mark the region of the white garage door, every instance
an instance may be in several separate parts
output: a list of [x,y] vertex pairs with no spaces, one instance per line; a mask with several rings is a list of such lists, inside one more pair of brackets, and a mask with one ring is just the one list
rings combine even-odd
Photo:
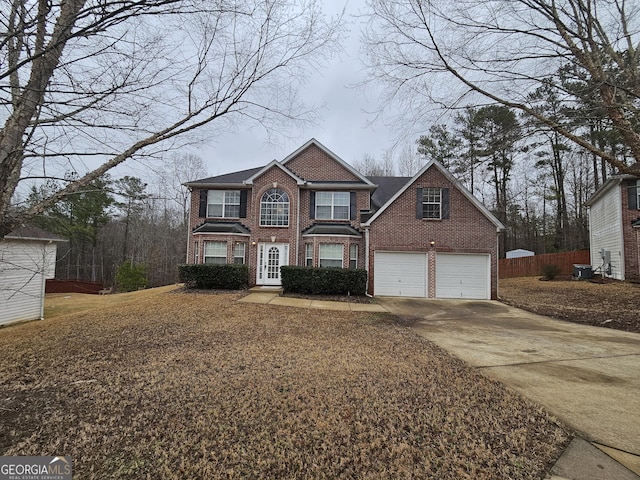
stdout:
[[422,297],[426,297],[427,275],[427,258],[425,253],[391,252],[376,252],[374,254],[374,294],[384,296]]
[[490,255],[454,254],[436,254],[436,298],[445,298],[484,299],[490,299],[490,287],[489,273],[490,265]]

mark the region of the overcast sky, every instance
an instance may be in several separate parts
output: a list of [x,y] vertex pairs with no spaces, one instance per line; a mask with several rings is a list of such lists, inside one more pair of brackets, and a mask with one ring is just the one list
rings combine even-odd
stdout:
[[394,143],[393,133],[380,121],[368,125],[373,118],[373,114],[366,114],[377,108],[377,96],[369,90],[366,96],[360,90],[349,87],[365,79],[365,75],[360,57],[360,20],[352,16],[364,9],[364,0],[326,0],[323,4],[324,12],[330,15],[337,14],[346,5],[345,19],[348,23],[350,33],[344,44],[344,53],[333,59],[330,65],[309,81],[302,93],[303,99],[310,104],[325,106],[320,112],[321,118],[317,125],[301,128],[293,128],[287,132],[290,139],[285,139],[277,145],[267,144],[265,133],[258,128],[248,131],[241,131],[237,134],[228,134],[215,138],[212,142],[193,149],[205,162],[211,176],[263,165],[274,159],[281,160],[311,138],[315,138],[333,152],[349,163],[361,159],[364,154],[369,154],[379,159]]

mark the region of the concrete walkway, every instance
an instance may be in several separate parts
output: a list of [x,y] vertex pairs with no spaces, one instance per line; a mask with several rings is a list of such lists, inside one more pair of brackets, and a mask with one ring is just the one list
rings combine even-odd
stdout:
[[414,319],[416,332],[542,406],[548,411],[579,433],[579,438],[575,439],[551,471],[553,480],[568,479],[575,480],[640,479],[640,358],[640,334],[631,333],[558,321],[491,301],[431,300],[386,297],[377,299],[379,303],[395,315]]

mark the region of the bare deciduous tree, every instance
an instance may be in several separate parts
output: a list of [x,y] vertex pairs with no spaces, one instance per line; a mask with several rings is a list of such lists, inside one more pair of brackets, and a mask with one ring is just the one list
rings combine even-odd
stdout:
[[[180,139],[213,122],[219,133],[239,119],[253,121],[269,128],[281,121],[308,119],[314,115],[297,101],[296,91],[308,74],[337,49],[341,18],[325,19],[316,0],[249,0],[241,2],[225,0],[71,0],[46,1],[8,0],[0,15],[0,102],[2,106],[0,138],[0,236],[130,158],[157,154],[177,145]],[[11,199],[20,181],[49,178],[61,171],[77,171],[80,175],[43,200],[22,210],[10,208]]]
[[[637,47],[640,36],[640,9],[637,4],[620,0],[466,0],[435,2],[424,0],[370,0],[369,28],[365,36],[369,53],[369,67],[373,79],[381,81],[387,88],[387,101],[400,101],[404,110],[413,114],[410,121],[423,120],[437,107],[455,108],[475,97],[478,102],[498,103],[524,112],[623,172],[629,172],[626,163],[556,120],[533,108],[526,97],[564,65],[572,64],[595,86],[594,93],[605,115],[618,132],[636,161],[640,161],[640,142],[638,102],[640,98],[640,54]],[[571,94],[562,88],[561,82],[555,82],[559,97],[572,101]]]

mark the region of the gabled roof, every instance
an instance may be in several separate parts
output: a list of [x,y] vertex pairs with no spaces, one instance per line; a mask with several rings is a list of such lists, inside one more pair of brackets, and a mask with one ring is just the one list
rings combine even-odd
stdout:
[[374,221],[401,195],[428,170],[433,167],[438,169],[475,207],[490,221],[495,225],[498,231],[505,231],[505,226],[472,194],[441,164],[435,160],[430,160],[417,174],[408,181],[372,215],[370,219],[361,225],[368,227]]
[[302,185],[305,183],[304,180],[299,177],[281,163],[276,160],[274,160],[268,164],[260,169],[255,173],[243,182],[248,185],[252,185],[254,180],[262,175],[274,166],[279,168],[288,175],[292,177],[296,181],[298,185]]
[[[374,186],[374,184],[366,177],[360,173],[334,153],[314,138],[312,138],[280,162],[284,165],[296,157],[303,151],[313,145],[314,145],[320,149],[343,167],[350,172],[364,183],[370,186]],[[313,183],[313,180],[309,181]]]
[[24,225],[13,230],[4,237],[5,239],[18,240],[44,241],[51,242],[67,242],[68,240],[60,236],[47,231],[33,225]]

